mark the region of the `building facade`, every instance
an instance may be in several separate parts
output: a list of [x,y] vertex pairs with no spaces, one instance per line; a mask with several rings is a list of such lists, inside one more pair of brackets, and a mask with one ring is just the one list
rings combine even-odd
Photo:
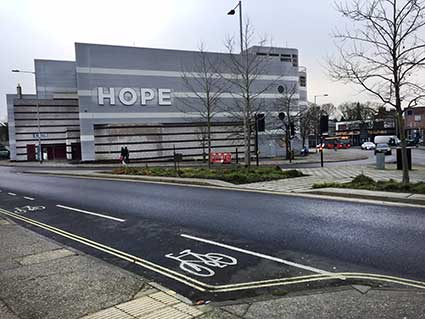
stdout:
[[405,121],[406,135],[408,139],[414,140],[418,140],[424,137],[425,131],[425,107],[418,107],[410,108],[405,111]]
[[[127,146],[133,160],[168,160],[176,151],[188,158],[198,158],[205,153],[205,122],[200,113],[189,106],[200,102],[199,97],[206,92],[189,90],[182,79],[183,74],[196,80],[202,76],[196,62],[200,52],[75,43],[76,61],[35,60],[36,95],[7,94],[9,134],[12,161],[37,160],[38,139],[40,139],[44,159],[61,159],[91,161],[118,160],[121,146]],[[257,93],[258,111],[265,115],[265,130],[258,135],[260,155],[264,157],[283,156],[286,148],[282,144],[282,133],[274,123],[278,113],[281,96],[277,88],[281,85],[295,88],[292,110],[296,113],[307,107],[306,70],[299,68],[298,50],[287,48],[251,47],[248,51],[252,56],[263,60],[261,69],[252,85],[252,90]],[[218,65],[217,76],[226,89],[220,96],[220,104],[224,106],[214,113],[212,129],[212,151],[240,152],[243,157],[243,139],[240,121],[235,114],[241,102],[241,96],[237,86],[226,84],[227,80],[237,78],[230,67],[232,58],[230,54],[207,52],[208,59]]]

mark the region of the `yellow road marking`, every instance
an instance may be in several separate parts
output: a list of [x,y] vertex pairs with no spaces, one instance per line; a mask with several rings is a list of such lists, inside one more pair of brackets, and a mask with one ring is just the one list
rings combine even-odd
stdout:
[[421,289],[425,289],[425,282],[418,281],[391,276],[375,274],[342,272],[340,273],[332,273],[332,275],[320,274],[267,280],[224,285],[209,285],[159,265],[153,263],[138,257],[74,234],[11,212],[4,209],[0,208],[0,213],[4,214],[10,217],[21,220],[25,222],[73,240],[128,261],[168,277],[200,291],[217,292],[227,292],[276,286],[290,285],[308,282],[318,282],[322,281],[335,280],[340,279],[337,277],[343,277],[347,279],[365,279],[384,282],[389,282],[412,287]]

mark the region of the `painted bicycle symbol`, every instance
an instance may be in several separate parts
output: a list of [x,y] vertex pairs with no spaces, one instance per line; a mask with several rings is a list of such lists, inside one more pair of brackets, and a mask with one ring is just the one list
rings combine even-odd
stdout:
[[210,277],[215,275],[215,271],[209,267],[224,268],[228,266],[237,264],[237,259],[233,257],[222,254],[216,253],[199,254],[192,252],[189,248],[180,252],[178,256],[175,256],[171,253],[164,256],[170,258],[176,260],[180,262],[180,269],[181,269],[194,275],[202,277]]
[[24,214],[30,212],[40,211],[45,209],[45,207],[43,206],[34,206],[26,205],[28,206],[19,207],[15,207],[14,212],[17,213]]

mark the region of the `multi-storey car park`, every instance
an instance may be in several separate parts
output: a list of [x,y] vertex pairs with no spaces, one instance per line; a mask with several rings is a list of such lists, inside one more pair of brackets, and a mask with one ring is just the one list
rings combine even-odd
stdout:
[[[182,74],[197,76],[196,67],[200,52],[76,43],[75,47],[76,61],[35,60],[36,94],[30,95],[20,93],[7,95],[8,118],[11,160],[21,161],[36,160],[39,138],[44,161],[60,159],[90,161],[118,160],[122,146],[127,146],[133,160],[166,160],[171,158],[175,151],[183,154],[185,158],[201,158],[205,151],[205,119],[187,105],[188,98],[193,103],[200,103],[197,92],[191,91],[183,83]],[[253,84],[254,89],[268,88],[258,96],[260,111],[265,115],[265,130],[258,133],[258,147],[261,158],[285,155],[282,130],[276,123],[279,111],[278,102],[283,96],[278,90],[279,85],[293,88],[291,112],[297,113],[307,107],[306,70],[298,65],[298,49],[254,46],[246,51],[267,61]],[[212,149],[216,152],[239,152],[239,156],[243,157],[243,137],[240,133],[242,129],[239,120],[232,118],[231,113],[224,109],[216,112],[212,127]],[[240,98],[234,86],[225,86],[227,90],[220,97],[224,104],[241,103]],[[223,62],[222,66],[227,66],[230,58],[228,53],[207,52],[208,59]],[[293,148],[301,149],[300,138],[296,135],[292,141]],[[220,75],[224,74],[223,78],[237,76],[222,67]]]

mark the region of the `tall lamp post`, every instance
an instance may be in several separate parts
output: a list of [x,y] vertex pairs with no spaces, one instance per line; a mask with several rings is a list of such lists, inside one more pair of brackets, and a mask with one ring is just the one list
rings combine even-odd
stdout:
[[242,3],[240,0],[237,5],[226,14],[231,15],[235,15],[236,11],[236,10],[239,6],[239,15],[240,33],[240,45],[241,55],[243,51],[243,31],[242,14]]
[[39,97],[38,95],[36,74],[34,71],[26,71],[17,69],[13,69],[12,72],[17,73],[24,73],[31,74],[35,76],[35,82],[36,98],[37,118],[37,122],[38,134],[37,132],[38,138],[38,145],[37,152],[40,163],[41,165],[43,161],[43,157],[41,145],[41,138],[40,121],[39,102]]

